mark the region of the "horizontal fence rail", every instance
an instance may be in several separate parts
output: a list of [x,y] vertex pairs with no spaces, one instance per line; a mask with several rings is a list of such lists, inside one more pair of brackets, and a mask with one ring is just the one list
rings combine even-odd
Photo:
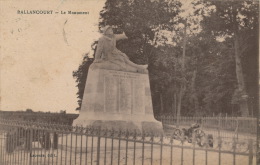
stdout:
[[220,136],[224,138],[231,138],[236,137],[242,139],[256,139],[257,125],[257,118],[235,117],[183,117],[183,116],[178,118],[174,116],[156,116],[155,118],[163,123],[164,126],[174,126],[179,128],[179,127],[183,128],[188,127],[192,124],[196,123],[200,124],[200,128],[206,132],[207,132],[214,135],[215,136]]
[[245,140],[240,140],[234,137],[231,141],[226,141],[220,136],[216,138],[199,133],[193,132],[191,136],[191,141],[187,140],[184,134],[175,132],[169,135],[163,134],[132,132],[125,130],[111,130],[89,127],[76,127],[54,124],[27,122],[4,120],[0,120],[0,165],[33,165],[37,164],[44,165],[117,165],[150,165],[182,165],[186,164],[193,165],[215,165],[228,164],[239,165],[254,164],[255,160],[255,153],[256,147],[253,139]]

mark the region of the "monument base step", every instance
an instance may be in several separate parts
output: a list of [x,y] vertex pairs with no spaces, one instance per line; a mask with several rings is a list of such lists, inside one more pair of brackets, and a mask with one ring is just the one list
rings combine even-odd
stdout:
[[143,133],[150,133],[159,134],[163,133],[162,124],[161,122],[154,120],[156,121],[130,121],[116,120],[110,121],[112,120],[77,120],[72,124],[75,126],[81,126],[85,127],[90,126],[90,127],[99,128],[102,130],[106,129],[109,130],[113,130],[117,131],[121,130],[125,132],[126,131],[130,132]]

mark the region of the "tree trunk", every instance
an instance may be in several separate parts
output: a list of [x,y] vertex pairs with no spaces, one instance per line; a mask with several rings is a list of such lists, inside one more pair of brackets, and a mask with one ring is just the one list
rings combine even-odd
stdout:
[[[175,119],[177,115],[177,84],[178,83],[174,82],[174,115]],[[175,60],[174,65],[175,65],[174,68],[174,75],[176,75],[177,61],[178,60]]]
[[239,107],[240,105],[240,111],[242,116],[247,116],[249,115],[248,104],[248,96],[246,90],[244,78],[242,67],[241,58],[241,53],[239,49],[240,48],[239,43],[239,39],[237,33],[234,38],[234,42],[235,56],[236,70],[236,74],[238,86],[239,92],[241,93]]
[[197,94],[195,88],[195,83],[197,74],[197,70],[194,70],[193,73],[191,85],[192,99],[192,104],[194,105],[195,113],[197,113],[199,109],[198,99]]
[[169,97],[171,98],[170,103],[171,101],[171,112],[170,110],[171,114],[173,114],[175,117],[175,83],[173,84],[171,84],[170,89],[170,93]]
[[182,99],[184,88],[184,87],[182,84],[178,94],[177,103],[177,125],[179,125],[179,120],[181,116],[181,111]]
[[[187,35],[187,19],[184,23],[184,34],[183,45],[182,60],[182,77],[185,81],[185,61],[186,51]],[[182,99],[185,89],[185,84],[184,81],[181,85],[178,98],[177,114],[177,125],[179,125],[179,119],[181,115],[181,113]]]

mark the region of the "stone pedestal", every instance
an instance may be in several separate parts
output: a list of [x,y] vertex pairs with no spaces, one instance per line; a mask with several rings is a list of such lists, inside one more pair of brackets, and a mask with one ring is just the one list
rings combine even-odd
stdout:
[[74,120],[73,125],[84,126],[101,126],[101,128],[116,129],[122,129],[135,130],[141,132],[162,132],[162,124],[154,119],[151,97],[151,95],[148,74],[135,73],[103,69],[90,69],[89,71],[85,89],[80,113],[78,118]]

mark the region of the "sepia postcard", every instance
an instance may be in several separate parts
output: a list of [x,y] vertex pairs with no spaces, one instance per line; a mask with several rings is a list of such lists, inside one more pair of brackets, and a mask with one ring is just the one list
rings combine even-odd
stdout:
[[95,165],[176,165],[260,165],[260,149],[259,68],[259,1],[255,0],[0,0],[0,165],[7,165]]

